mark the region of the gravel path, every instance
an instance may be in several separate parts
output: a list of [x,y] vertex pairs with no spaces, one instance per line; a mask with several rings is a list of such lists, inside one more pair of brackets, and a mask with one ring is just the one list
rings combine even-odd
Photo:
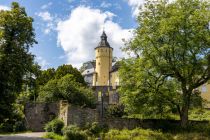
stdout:
[[46,133],[42,132],[34,132],[32,133],[25,133],[10,135],[0,135],[0,140],[50,140],[48,139],[40,138]]

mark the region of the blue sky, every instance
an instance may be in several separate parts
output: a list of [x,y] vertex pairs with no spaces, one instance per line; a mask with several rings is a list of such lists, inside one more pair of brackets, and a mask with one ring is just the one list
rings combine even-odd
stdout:
[[[126,56],[120,49],[124,44],[121,39],[127,40],[131,38],[133,29],[136,28],[137,24],[135,20],[138,12],[138,6],[144,1],[140,0],[15,0],[22,6],[25,7],[27,14],[34,19],[33,27],[34,27],[38,44],[34,46],[31,50],[32,53],[36,55],[36,60],[42,68],[42,69],[46,69],[52,67],[56,67],[63,64],[71,64],[75,67],[79,68],[82,64],[84,62],[94,59],[94,49],[97,45],[100,39],[100,36],[104,27],[107,34],[109,43],[114,49],[114,56],[120,58]],[[16,1],[14,0],[0,0],[0,9],[9,9],[11,2]]]

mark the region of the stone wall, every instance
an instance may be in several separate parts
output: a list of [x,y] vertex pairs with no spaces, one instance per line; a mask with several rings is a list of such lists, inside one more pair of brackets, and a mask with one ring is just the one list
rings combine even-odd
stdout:
[[[106,124],[109,128],[122,129],[126,128],[127,129],[134,129],[138,127],[140,127],[146,129],[158,129],[167,130],[175,128],[179,128],[180,124],[180,121],[178,120],[174,120],[156,119],[141,119],[123,118],[106,118],[101,120],[100,119],[100,124]],[[199,124],[207,124],[210,122],[208,121],[189,121],[189,124],[195,126]]]
[[26,127],[28,130],[37,131],[35,132],[44,131],[44,125],[48,122],[53,119],[57,116],[58,116],[59,112],[59,104],[57,103],[27,103],[25,106],[24,112],[25,114]]
[[61,102],[60,107],[61,105],[60,111],[59,118],[63,120],[66,126],[67,125],[77,125],[81,127],[88,123],[98,122],[99,118],[99,112],[95,109],[85,108],[81,108],[81,107],[68,104],[65,104],[65,102]]
[[[59,103],[27,103],[25,106],[25,112],[26,126],[29,130],[36,131],[43,131],[44,125],[48,122],[56,117],[58,117],[64,121],[65,125],[77,125],[81,127],[88,123],[98,122],[102,125],[106,124],[110,128],[122,129],[126,128],[129,129],[133,129],[137,127],[139,127],[147,129],[166,129],[175,128],[180,125],[180,121],[176,120],[172,120],[150,119],[143,119],[121,118],[102,118],[100,114],[100,108],[101,106],[99,104],[97,109],[84,108],[77,106],[71,105],[70,103],[69,105],[67,101],[62,101]],[[191,125],[195,125],[205,123],[203,124],[210,123],[207,121],[190,121]]]

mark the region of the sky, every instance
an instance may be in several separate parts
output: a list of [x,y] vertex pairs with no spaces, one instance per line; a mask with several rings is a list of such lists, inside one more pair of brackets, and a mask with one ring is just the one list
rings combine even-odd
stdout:
[[145,1],[141,0],[0,0],[0,10],[9,10],[12,2],[15,1],[25,8],[28,15],[34,19],[33,25],[38,43],[32,46],[34,47],[29,50],[36,56],[35,61],[40,65],[42,69],[52,68],[52,67],[56,68],[63,64],[70,64],[77,68],[81,67],[83,63],[95,59],[94,49],[100,41],[100,37],[104,28],[108,37],[108,41],[114,49],[113,55],[118,58],[126,57],[124,53],[120,50],[124,45],[123,40],[130,40],[133,36],[133,31],[138,25],[136,21],[136,18],[138,14],[138,7]]

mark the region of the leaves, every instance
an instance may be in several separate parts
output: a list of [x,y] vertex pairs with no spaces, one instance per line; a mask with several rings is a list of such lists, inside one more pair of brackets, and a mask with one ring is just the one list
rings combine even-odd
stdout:
[[0,113],[1,111],[0,119],[0,123],[8,117],[10,120],[12,116],[13,104],[15,101],[17,94],[21,92],[22,88],[22,84],[24,83],[24,76],[31,72],[32,72],[32,68],[34,63],[34,56],[29,52],[29,48],[35,43],[36,43],[34,30],[32,26],[33,21],[31,17],[28,17],[23,7],[20,7],[19,4],[14,2],[11,7],[11,10],[7,11],[0,10]]
[[209,72],[208,59],[210,48],[210,31],[208,27],[210,20],[210,5],[209,1],[191,0],[177,0],[170,3],[164,0],[162,1],[147,1],[144,6],[140,11],[138,18],[139,27],[135,30],[135,36],[131,42],[127,44],[124,50],[132,52],[139,57],[129,59],[124,61],[121,71],[122,82],[121,92],[123,96],[122,100],[130,106],[129,111],[133,109],[136,111],[150,112],[149,114],[160,112],[168,108],[176,107],[182,119],[186,119],[187,114],[189,107],[194,101],[195,89],[208,81],[210,77]]

